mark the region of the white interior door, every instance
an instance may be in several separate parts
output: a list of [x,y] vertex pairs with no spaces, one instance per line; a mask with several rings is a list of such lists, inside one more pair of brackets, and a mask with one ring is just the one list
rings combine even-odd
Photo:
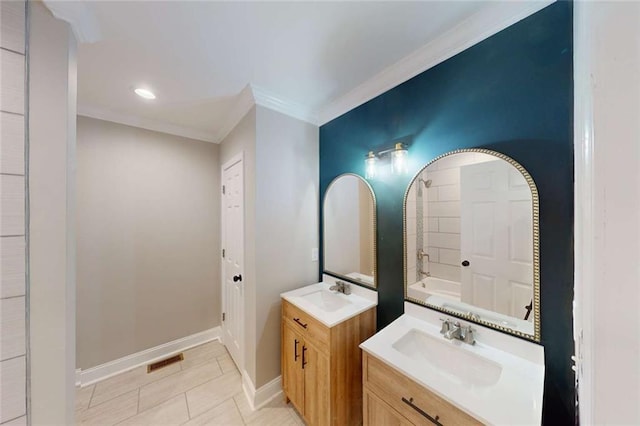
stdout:
[[462,300],[473,305],[511,316],[523,319],[526,313],[525,306],[529,304],[533,294],[533,273],[532,196],[529,186],[523,176],[513,166],[501,160],[480,163],[461,167],[461,255],[462,263],[461,274]]
[[222,243],[223,254],[222,271],[222,302],[223,315],[222,328],[223,342],[237,366],[241,369],[242,363],[244,324],[244,199],[243,172],[243,158],[241,153],[223,165],[222,170]]

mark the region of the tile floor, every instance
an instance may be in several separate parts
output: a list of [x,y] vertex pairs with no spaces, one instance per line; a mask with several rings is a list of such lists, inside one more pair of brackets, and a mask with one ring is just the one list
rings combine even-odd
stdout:
[[148,426],[171,425],[222,425],[226,426],[247,425],[300,426],[305,424],[292,407],[284,403],[283,397],[278,397],[259,410],[251,412],[241,387],[241,376],[223,345],[215,341],[185,351],[183,361],[147,374],[145,365],[89,386],[76,389],[76,423],[80,425],[143,425]]

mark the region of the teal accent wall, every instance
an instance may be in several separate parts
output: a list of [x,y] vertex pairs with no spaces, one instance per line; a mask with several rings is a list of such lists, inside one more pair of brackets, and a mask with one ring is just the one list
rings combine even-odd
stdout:
[[413,139],[409,150],[411,161],[409,175],[370,181],[377,198],[378,328],[384,327],[403,313],[403,195],[412,177],[423,165],[439,155],[460,148],[486,148],[508,155],[524,166],[532,176],[538,188],[540,197],[541,267],[541,343],[545,349],[546,368],[543,419],[544,424],[567,425],[575,424],[575,402],[574,379],[570,357],[574,353],[572,327],[573,274],[573,75],[572,3],[557,2],[322,126],[320,130],[320,201],[331,180],[340,174],[348,172],[364,175],[364,157],[369,150],[388,146],[391,141],[404,137]]

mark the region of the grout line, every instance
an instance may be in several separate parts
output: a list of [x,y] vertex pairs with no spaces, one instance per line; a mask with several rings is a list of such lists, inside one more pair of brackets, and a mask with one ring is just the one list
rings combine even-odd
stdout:
[[[240,417],[244,425],[246,425],[247,424],[245,419],[242,413],[242,409],[241,411],[235,399],[235,396],[234,396],[230,399],[232,399],[237,411],[240,415]],[[241,379],[240,379],[241,381],[243,380]]]
[[2,172],[0,175],[5,176],[12,176],[21,177],[25,177],[25,175],[23,172],[22,174],[18,173],[12,173]]
[[[235,401],[233,396],[229,397],[229,398],[219,402],[219,403],[209,408],[196,416],[192,418],[190,417],[190,420],[199,418],[203,416],[210,411],[220,406],[230,400],[234,400],[235,405]],[[243,422],[243,424],[246,424],[243,419],[239,409],[238,408],[238,412]],[[187,401],[187,409],[188,407],[188,399]],[[186,391],[185,393],[185,399],[186,397]],[[188,421],[184,423],[181,424],[184,424],[188,422]],[[191,417],[190,413],[189,411],[189,417],[190,415]],[[237,406],[236,404],[236,408],[237,410]]]
[[0,112],[8,114],[22,116],[24,117],[26,115],[23,113],[18,113],[13,111],[9,111],[1,109],[0,108]]
[[188,401],[186,394],[186,392],[183,393],[183,395],[185,400],[186,408],[187,406],[187,411],[189,419],[192,419],[190,412]]
[[94,396],[97,385],[98,384],[94,384],[93,387],[90,398],[88,404],[86,408],[88,410],[90,407],[91,409],[91,403]]
[[25,257],[24,261],[25,267],[25,327],[26,349],[26,381],[25,385],[26,399],[26,424],[32,426],[32,409],[33,403],[31,395],[32,388],[31,347],[31,285],[30,226],[30,221],[31,217],[30,208],[30,179],[29,175],[30,167],[30,110],[29,106],[31,81],[30,77],[31,73],[30,53],[31,39],[31,2],[25,0],[25,35],[24,64],[24,107],[22,112],[24,137],[23,157],[24,169],[24,218],[25,230],[24,228]]
[[0,47],[0,49],[5,51],[21,55],[22,56],[26,56],[26,54],[25,52],[21,52],[11,49],[4,47]]
[[[26,360],[26,353],[24,353],[19,355],[18,355],[8,358],[0,360],[0,362],[10,361],[18,358],[25,357]],[[3,299],[1,300],[5,300],[7,299]]]
[[0,298],[0,300],[9,300],[19,298],[23,298],[27,295],[23,294],[21,295],[11,296]]
[[0,235],[0,238],[17,237],[25,237],[25,234],[17,234],[15,235],[12,234],[8,235]]
[[8,419],[1,423],[3,424],[3,425],[15,420],[25,417],[26,417],[26,413],[13,418]]

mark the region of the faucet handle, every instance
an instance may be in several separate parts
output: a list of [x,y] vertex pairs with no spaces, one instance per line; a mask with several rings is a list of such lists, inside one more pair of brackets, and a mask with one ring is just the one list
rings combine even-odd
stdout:
[[344,284],[343,282],[343,292],[346,296],[347,295],[351,294],[351,286],[350,284],[345,282]]
[[462,327],[462,332],[463,330],[462,336],[462,340],[466,343],[473,345],[475,344],[474,332],[470,325],[465,327]]
[[440,322],[441,320],[443,322],[442,327],[440,331],[440,334],[445,334],[448,332],[449,332],[451,324],[449,320],[447,319],[440,318]]

